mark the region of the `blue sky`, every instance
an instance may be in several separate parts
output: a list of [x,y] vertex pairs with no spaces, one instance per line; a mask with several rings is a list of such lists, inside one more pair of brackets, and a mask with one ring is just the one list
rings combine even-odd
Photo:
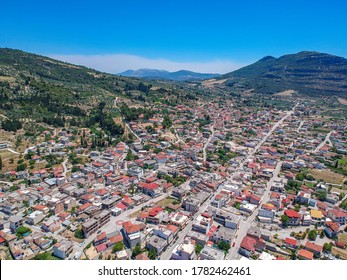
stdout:
[[115,73],[128,69],[147,68],[157,68],[169,70],[187,69],[204,72],[227,72],[246,64],[253,62],[266,55],[278,56],[305,50],[314,50],[347,57],[347,1],[341,0],[317,1],[279,1],[262,0],[254,1],[221,1],[217,0],[211,1],[170,0],[152,1],[137,0],[125,1],[75,1],[71,0],[47,1],[14,1],[1,2],[0,33],[0,46],[14,48],[45,55]]

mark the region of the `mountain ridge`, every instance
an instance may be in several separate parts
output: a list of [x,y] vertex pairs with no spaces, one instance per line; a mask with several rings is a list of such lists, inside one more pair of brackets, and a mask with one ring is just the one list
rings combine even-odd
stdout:
[[144,68],[141,68],[136,70],[127,70],[123,72],[116,74],[118,75],[128,77],[135,77],[139,78],[152,79],[182,81],[201,80],[213,78],[221,76],[219,74],[207,73],[200,73],[187,70],[181,70],[172,72],[164,70]]
[[287,90],[294,90],[300,93],[310,95],[336,95],[347,96],[347,59],[343,57],[312,51],[303,51],[298,53],[284,55],[277,58],[270,56],[266,56],[252,64],[241,68],[235,71],[222,75],[217,79],[226,79],[225,84],[232,87],[241,85],[248,89],[252,89],[256,92],[262,93],[271,94]]

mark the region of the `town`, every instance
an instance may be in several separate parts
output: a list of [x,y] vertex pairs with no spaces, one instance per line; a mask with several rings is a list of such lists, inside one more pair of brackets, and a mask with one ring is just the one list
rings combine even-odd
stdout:
[[106,137],[98,127],[80,128],[71,125],[63,128],[44,127],[34,143],[26,142],[6,132],[0,142],[1,169],[0,188],[0,258],[5,259],[58,259],[147,260],[151,259],[170,260],[224,260],[347,259],[347,178],[347,126],[343,119],[329,117],[331,99],[299,98],[285,96],[280,98],[248,96],[226,98],[215,96],[210,99],[196,99],[180,104],[153,104],[150,112],[138,110],[142,106],[122,97],[117,97],[111,107],[120,114],[116,120],[124,128],[127,138],[122,141],[100,141]]

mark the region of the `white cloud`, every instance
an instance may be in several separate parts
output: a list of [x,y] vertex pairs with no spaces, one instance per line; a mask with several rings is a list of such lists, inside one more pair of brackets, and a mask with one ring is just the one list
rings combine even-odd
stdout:
[[135,70],[142,68],[158,69],[170,71],[187,70],[204,73],[226,73],[237,69],[245,65],[244,64],[235,62],[228,60],[215,60],[204,62],[179,62],[161,58],[155,59],[148,58],[134,55],[124,54],[96,55],[68,55],[50,54],[49,57],[74,64],[86,66],[97,70],[112,73],[119,73],[130,69]]

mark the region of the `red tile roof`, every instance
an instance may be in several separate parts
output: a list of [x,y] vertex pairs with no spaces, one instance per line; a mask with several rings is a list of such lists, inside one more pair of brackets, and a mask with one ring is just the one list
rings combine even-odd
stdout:
[[157,215],[159,213],[164,210],[162,207],[159,206],[157,207],[152,208],[149,212],[149,216],[153,217]]
[[98,253],[103,251],[107,249],[107,245],[103,243],[104,244],[99,244],[101,245],[96,246],[96,249]]
[[135,232],[140,231],[140,229],[139,225],[135,224],[134,224],[130,221],[128,221],[123,223],[123,227],[128,234],[130,233],[134,233]]
[[300,251],[299,249],[298,256],[300,256],[304,258],[309,260],[313,260],[313,258],[314,254],[311,252],[304,249],[301,249]]
[[293,246],[297,246],[297,240],[295,239],[290,238],[286,238],[285,241],[286,244]]
[[158,184],[154,183],[147,183],[141,182],[140,181],[139,186],[146,189],[153,190],[157,189],[159,186]]
[[118,234],[118,235],[113,236],[109,238],[109,242],[112,244],[116,244],[115,243],[123,241],[123,237],[122,234]]
[[245,236],[242,241],[240,247],[249,251],[254,251],[255,249],[256,239],[253,238],[248,236]]
[[310,250],[308,251],[313,251],[318,253],[322,252],[323,248],[322,246],[316,244],[309,241],[307,241],[305,245],[305,249]]
[[285,209],[284,214],[290,218],[298,218],[300,217],[299,213],[294,210],[286,210]]
[[328,221],[327,223],[326,221],[326,226],[334,232],[338,232],[340,228],[340,224],[338,223]]

